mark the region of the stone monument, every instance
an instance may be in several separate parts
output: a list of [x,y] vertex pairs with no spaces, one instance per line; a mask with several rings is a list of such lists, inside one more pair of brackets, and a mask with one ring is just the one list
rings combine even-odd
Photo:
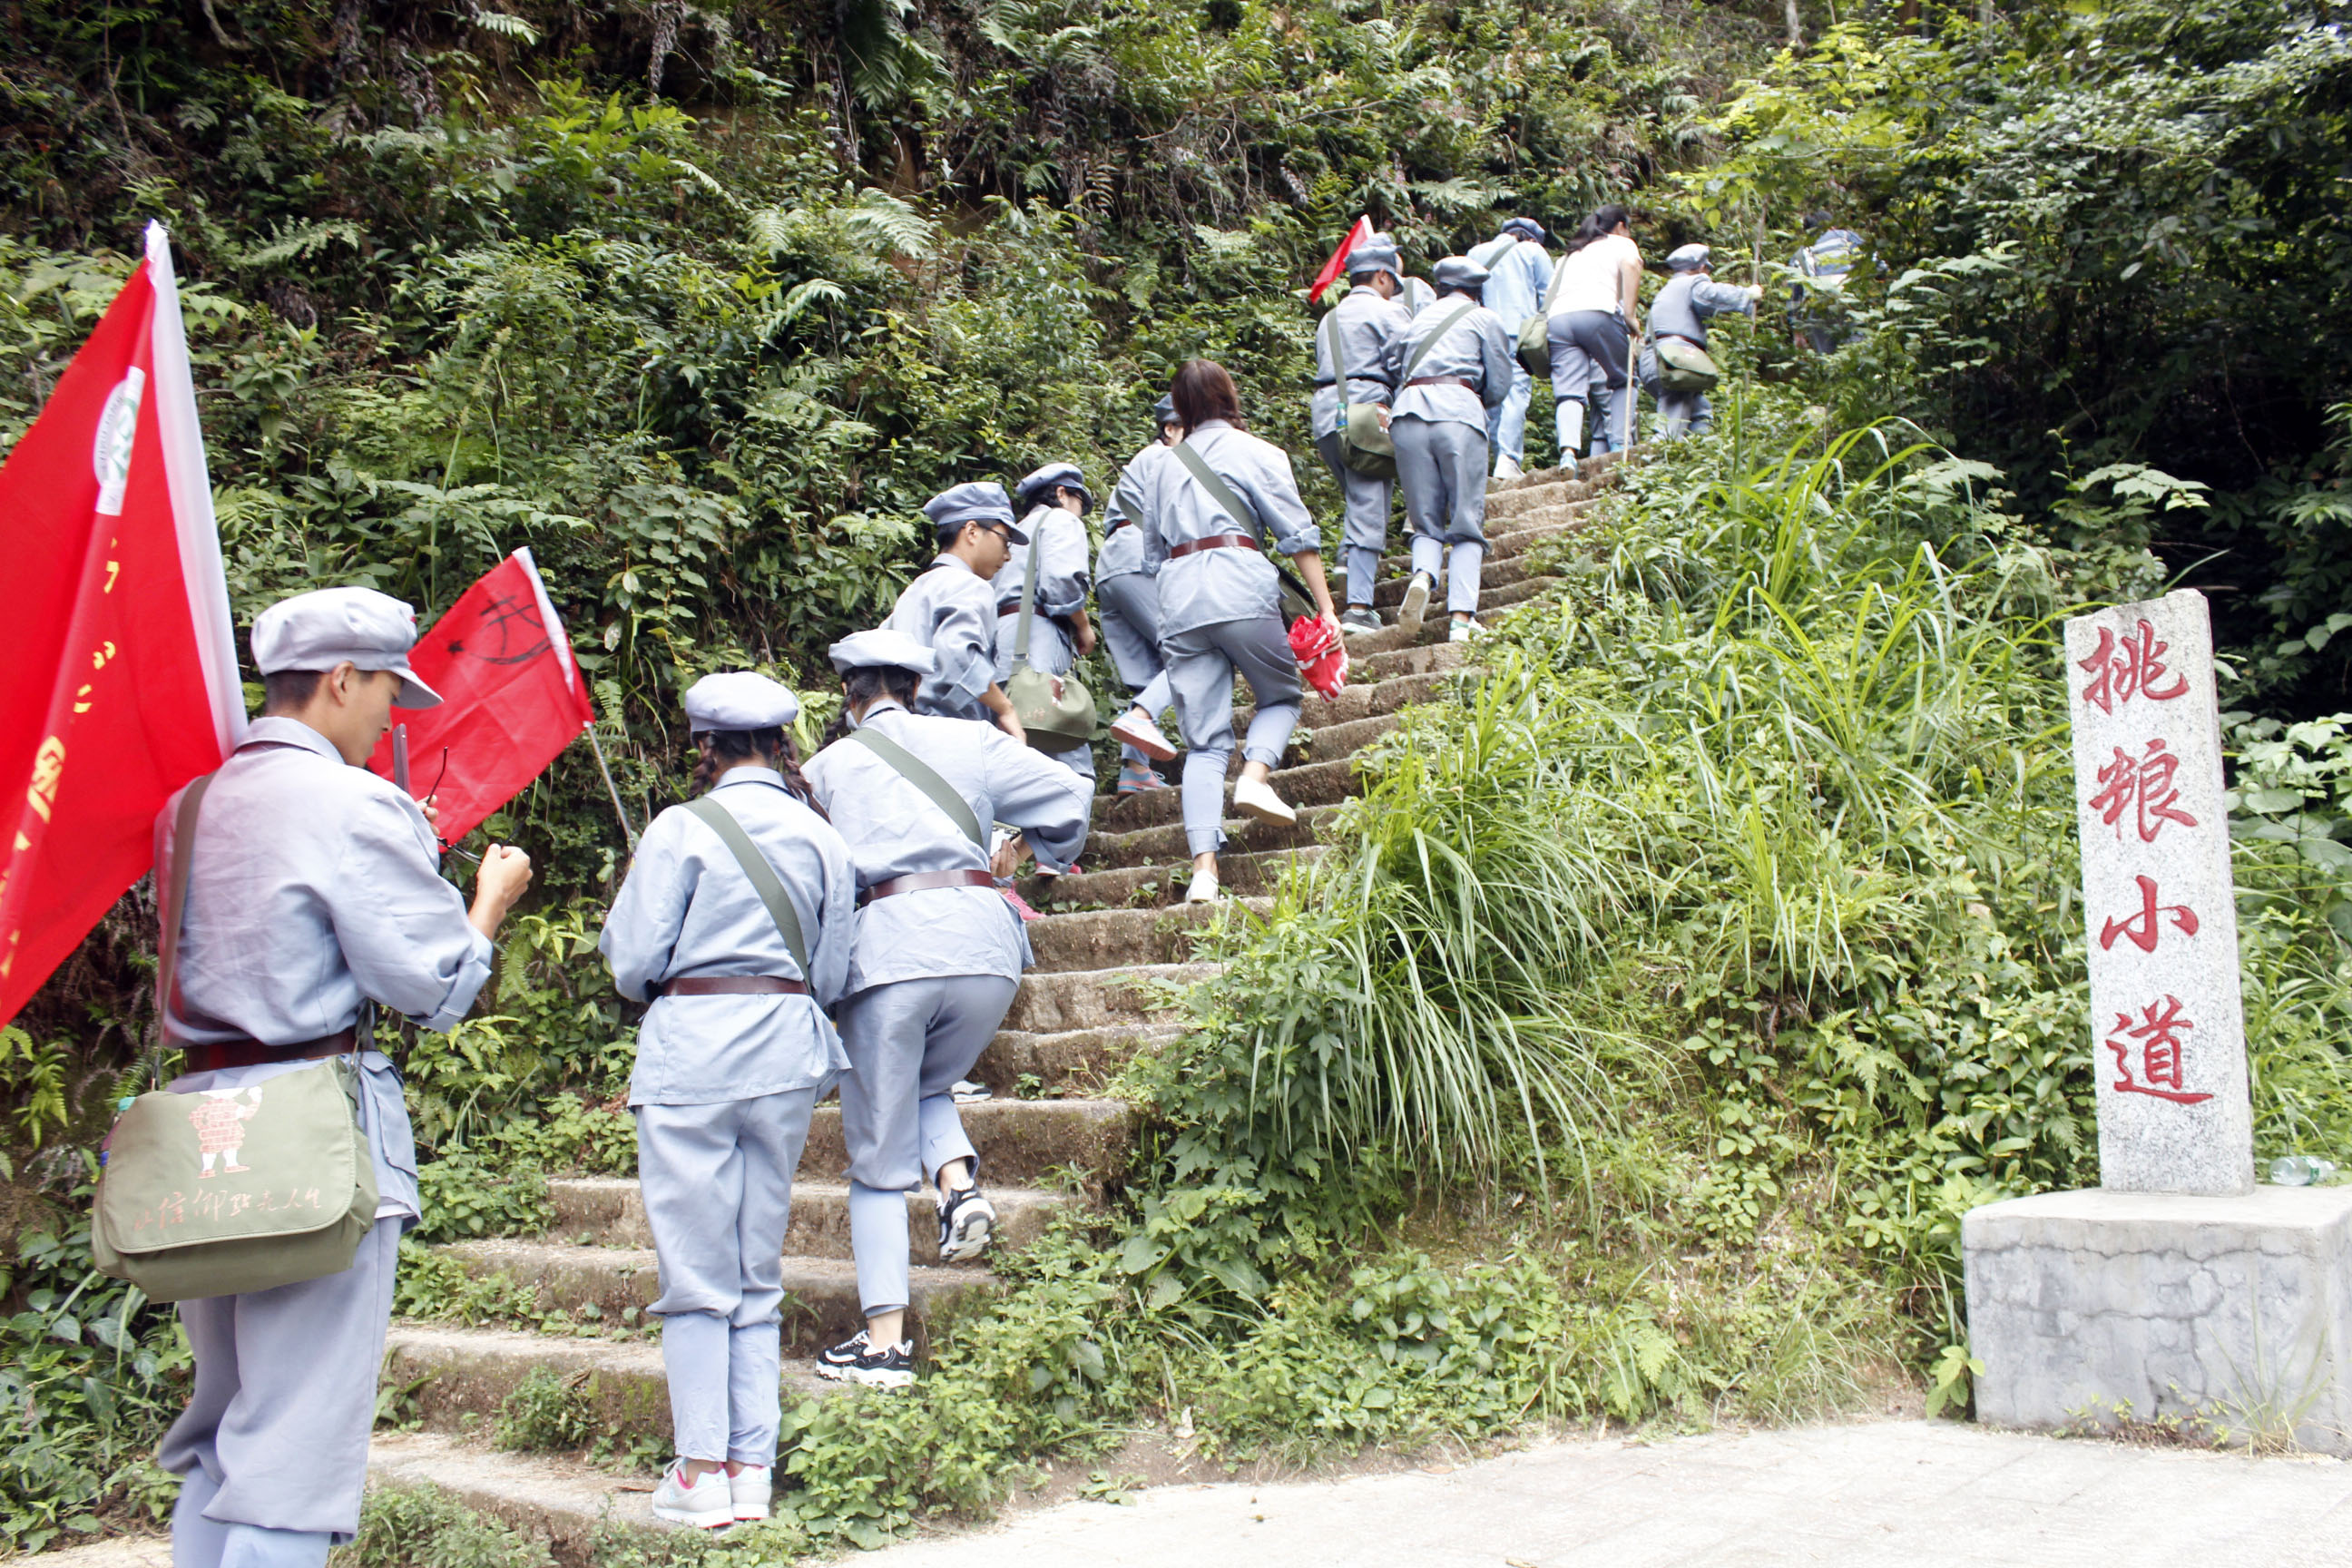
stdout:
[[2083,872],[2102,1186],[1982,1205],[1964,1218],[1963,1239],[1971,1353],[1985,1368],[1975,1387],[1979,1417],[1990,1423],[2037,1428],[2171,1415],[2235,1434],[2294,1435],[2305,1447],[2352,1454],[2352,1389],[2339,1373],[2352,1363],[2352,1190],[2256,1185],[2227,817],[2209,617],[2203,595],[2187,590],[2068,620],[2064,652]]

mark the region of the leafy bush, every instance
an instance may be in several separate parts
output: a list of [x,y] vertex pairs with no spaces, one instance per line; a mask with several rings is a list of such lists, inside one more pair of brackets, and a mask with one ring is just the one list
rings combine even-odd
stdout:
[[554,1568],[554,1558],[547,1543],[503,1523],[474,1512],[443,1489],[427,1484],[412,1487],[371,1487],[363,1501],[357,1535],[330,1556],[336,1568]]
[[542,1232],[554,1218],[546,1179],[538,1170],[526,1167],[502,1170],[488,1165],[468,1152],[458,1151],[420,1165],[417,1173],[425,1217],[412,1233],[418,1241],[457,1240],[486,1236],[529,1236]]

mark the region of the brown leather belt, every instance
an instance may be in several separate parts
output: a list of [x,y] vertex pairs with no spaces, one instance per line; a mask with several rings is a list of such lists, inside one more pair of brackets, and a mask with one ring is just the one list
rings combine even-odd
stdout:
[[1446,384],[1455,385],[1475,392],[1479,389],[1466,379],[1459,376],[1439,375],[1412,378],[1404,384],[1408,387]]
[[865,892],[866,901],[930,889],[968,886],[995,888],[995,878],[986,870],[947,870],[908,874],[877,883]]
[[803,981],[773,976],[713,976],[673,979],[651,989],[656,995],[675,996],[764,994],[807,994],[809,990]]
[[203,1072],[289,1061],[323,1059],[350,1053],[358,1047],[356,1029],[347,1028],[327,1037],[276,1047],[248,1037],[218,1042],[187,1044],[184,1048],[184,1071]]
[[1212,535],[1170,547],[1168,552],[1169,559],[1180,558],[1204,550],[1224,547],[1246,548],[1255,551],[1260,548],[1255,539],[1248,534],[1229,532]]

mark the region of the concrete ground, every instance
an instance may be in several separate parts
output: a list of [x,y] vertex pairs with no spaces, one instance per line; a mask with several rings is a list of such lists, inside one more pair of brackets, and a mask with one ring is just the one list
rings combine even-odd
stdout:
[[1076,1501],[1015,1518],[1000,1527],[911,1542],[853,1559],[857,1568],[1664,1568],[1667,1565],[1886,1564],[1897,1568],[1942,1564],[2233,1568],[2352,1563],[2352,1464],[2328,1458],[2256,1458],[1992,1432],[1948,1422],[1911,1421],[1692,1436],[1655,1442],[1559,1442],[1451,1469],[1361,1477],[1331,1483],[1174,1487],[1135,1492],[1129,1504]]

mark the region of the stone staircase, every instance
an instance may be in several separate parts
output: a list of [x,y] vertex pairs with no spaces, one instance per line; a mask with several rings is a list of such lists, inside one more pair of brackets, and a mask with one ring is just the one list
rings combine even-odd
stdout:
[[[1123,1169],[1133,1131],[1131,1110],[1105,1091],[1121,1064],[1173,1037],[1175,993],[1213,971],[1189,960],[1195,931],[1214,911],[1180,903],[1190,875],[1177,789],[1098,799],[1080,874],[1024,882],[1021,891],[1045,916],[1029,927],[1038,963],[975,1072],[995,1098],[963,1109],[1000,1218],[999,1247],[1022,1247],[1060,1210],[1101,1203]],[[606,1427],[625,1435],[666,1435],[669,1424],[657,1342],[647,1334],[580,1337],[395,1321],[382,1374],[400,1413],[424,1429],[376,1436],[371,1475],[383,1483],[433,1482],[551,1541],[566,1561],[580,1561],[601,1518],[646,1521],[650,1484],[556,1458],[497,1453],[487,1440],[505,1397],[536,1370],[566,1379]],[[1272,782],[1300,819],[1286,828],[1234,818],[1222,868],[1230,901],[1260,910],[1288,866],[1316,853],[1322,825],[1353,788],[1352,757],[1396,724],[1402,709],[1432,699],[1475,646],[1448,643],[1443,606],[1433,605],[1416,638],[1398,627],[1350,640],[1350,683],[1332,703],[1309,695],[1303,727]],[[534,1289],[544,1305],[614,1327],[640,1324],[657,1290],[655,1256],[634,1180],[565,1177],[550,1182],[556,1219],[541,1238],[475,1240],[440,1249],[474,1276],[502,1275]],[[820,1107],[796,1184],[784,1267],[786,1394],[837,1391],[809,1373],[808,1357],[858,1327],[837,1107]],[[1559,580],[1530,572],[1528,548],[1576,528],[1594,485],[1538,472],[1490,493],[1482,618],[1534,597]],[[930,1199],[910,1194],[916,1321],[997,1281],[984,1267],[939,1265]],[[1403,590],[1401,539],[1378,603],[1392,616]]]

